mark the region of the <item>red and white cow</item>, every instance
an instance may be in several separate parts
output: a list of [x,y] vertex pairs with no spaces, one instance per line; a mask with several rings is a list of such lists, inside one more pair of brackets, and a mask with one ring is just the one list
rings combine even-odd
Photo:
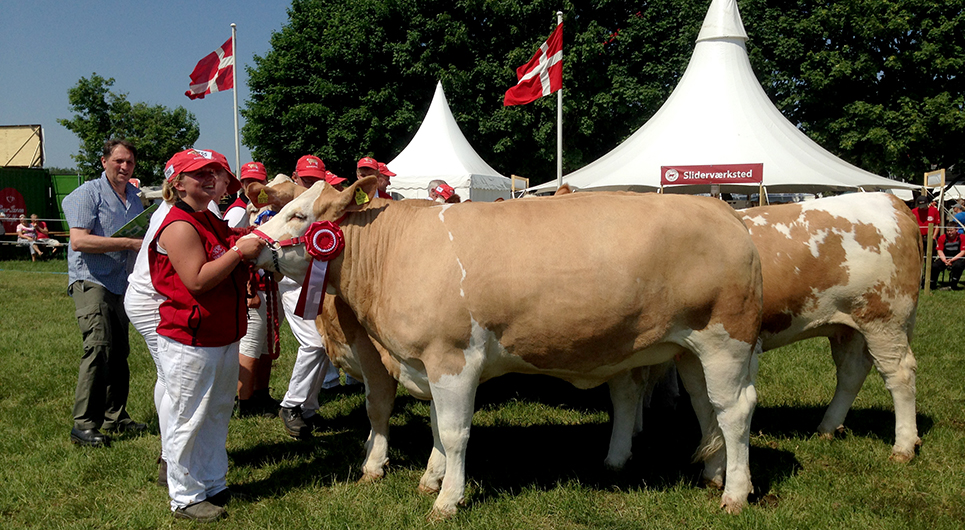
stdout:
[[[837,386],[832,400],[817,431],[827,438],[843,427],[844,419],[872,366],[877,368],[894,400],[896,424],[892,459],[905,462],[913,459],[918,442],[915,394],[916,361],[910,346],[915,320],[920,281],[921,243],[917,224],[904,203],[887,193],[856,193],[798,203],[750,208],[740,212],[761,257],[764,294],[761,336],[765,352],[811,337],[828,337],[837,371]],[[641,429],[640,394],[647,381],[646,372],[622,375],[611,382],[611,395],[614,401],[614,425],[607,465],[620,468],[630,456],[631,431]]]
[[[414,207],[374,197],[376,180],[368,177],[340,192],[320,182],[291,202],[261,228],[262,236],[277,242],[303,235],[313,221],[339,221],[346,243],[344,252],[329,263],[328,287],[346,303],[366,331],[399,363],[399,379],[415,397],[432,400],[434,447],[419,487],[440,492],[433,506],[433,516],[450,516],[463,499],[465,484],[464,456],[472,417],[475,389],[480,382],[509,372],[550,374],[584,388],[600,385],[620,372],[681,357],[680,371],[704,430],[705,479],[725,482],[721,505],[732,513],[742,510],[751,489],[748,461],[749,425],[756,398],[754,383],[761,303],[760,263],[757,252],[738,216],[723,202],[701,197],[624,194],[575,194],[554,199]],[[257,265],[301,280],[310,266],[304,247],[271,245],[258,258]],[[530,240],[506,240],[504,233],[526,225]],[[716,229],[707,232],[701,223],[711,223]]]

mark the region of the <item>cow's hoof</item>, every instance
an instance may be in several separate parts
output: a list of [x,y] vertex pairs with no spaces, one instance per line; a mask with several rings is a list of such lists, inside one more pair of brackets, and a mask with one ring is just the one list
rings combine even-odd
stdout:
[[434,486],[420,483],[418,487],[418,492],[428,495],[434,495],[439,493],[440,487],[437,485]]
[[604,463],[606,470],[618,472],[623,470],[629,458],[620,460],[607,458]]
[[889,460],[900,463],[904,464],[909,462],[913,459],[915,455],[914,451],[908,452],[893,450]]
[[723,481],[716,478],[712,478],[702,477],[700,481],[700,485],[705,488],[715,490],[723,490],[724,486]]
[[829,441],[834,440],[835,436],[834,432],[822,432],[824,433],[819,433],[819,437],[820,439]]
[[746,501],[739,501],[732,499],[726,495],[723,495],[721,501],[721,508],[725,510],[728,514],[735,515],[739,514],[742,511],[746,504]]
[[456,507],[438,507],[434,506],[427,516],[426,518],[428,522],[432,523],[449,520],[456,515],[457,511]]
[[366,473],[358,480],[358,484],[369,484],[377,482],[383,478],[384,474]]

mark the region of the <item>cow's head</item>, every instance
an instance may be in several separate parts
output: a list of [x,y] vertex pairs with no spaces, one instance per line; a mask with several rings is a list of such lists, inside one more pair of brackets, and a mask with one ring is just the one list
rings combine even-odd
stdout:
[[244,190],[246,195],[256,210],[267,206],[276,212],[280,209],[306,190],[306,189],[299,186],[288,176],[283,174],[278,174],[272,181],[266,184],[258,181],[249,181]]
[[262,236],[253,233],[244,237],[266,237],[270,242],[261,252],[254,264],[259,268],[279,272],[300,282],[304,278],[310,259],[303,244],[283,246],[276,243],[301,237],[312,223],[319,221],[338,221],[347,214],[364,208],[377,191],[377,177],[366,177],[353,184],[343,191],[339,191],[323,181],[316,182],[312,187],[299,193],[270,220],[257,228]]

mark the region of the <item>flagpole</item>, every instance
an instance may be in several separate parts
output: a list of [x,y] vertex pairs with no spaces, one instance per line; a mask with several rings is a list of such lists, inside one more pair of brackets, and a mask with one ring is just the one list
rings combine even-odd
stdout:
[[233,108],[235,151],[235,171],[240,172],[240,145],[238,115],[239,115],[237,89],[238,91],[237,72],[239,66],[237,49],[236,44],[236,24],[231,22],[232,34],[232,53],[234,57],[234,67],[232,68],[233,86]]
[[[558,123],[557,140],[557,170],[558,188],[562,187],[562,127],[563,105],[563,89],[562,86],[558,92],[558,106],[557,119]],[[563,15],[562,11],[557,11],[557,19],[558,25],[563,23]]]

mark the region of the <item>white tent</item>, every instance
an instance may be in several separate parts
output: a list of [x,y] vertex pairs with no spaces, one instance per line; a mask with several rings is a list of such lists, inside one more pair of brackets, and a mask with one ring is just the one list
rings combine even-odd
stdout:
[[474,201],[492,201],[500,197],[510,199],[511,180],[501,175],[484,161],[474,150],[460,130],[449,107],[440,81],[437,86],[431,103],[422,124],[412,140],[397,157],[386,165],[398,176],[392,177],[388,191],[406,198],[428,198],[427,186],[431,180],[441,179],[447,182],[463,200],[470,199]]
[[[563,181],[578,189],[654,191],[661,188],[661,166],[688,165],[763,164],[763,183],[767,192],[809,192],[864,189],[911,188],[915,186],[883,178],[845,162],[818,145],[785,118],[771,102],[752,71],[745,45],[747,38],[735,0],[713,0],[699,33],[691,60],[677,87],[655,115],[624,142],[596,161],[564,177]],[[721,192],[758,193],[758,184],[720,184]],[[709,185],[664,187],[665,192],[701,193],[711,190]],[[555,190],[554,181],[532,189],[539,191]]]

